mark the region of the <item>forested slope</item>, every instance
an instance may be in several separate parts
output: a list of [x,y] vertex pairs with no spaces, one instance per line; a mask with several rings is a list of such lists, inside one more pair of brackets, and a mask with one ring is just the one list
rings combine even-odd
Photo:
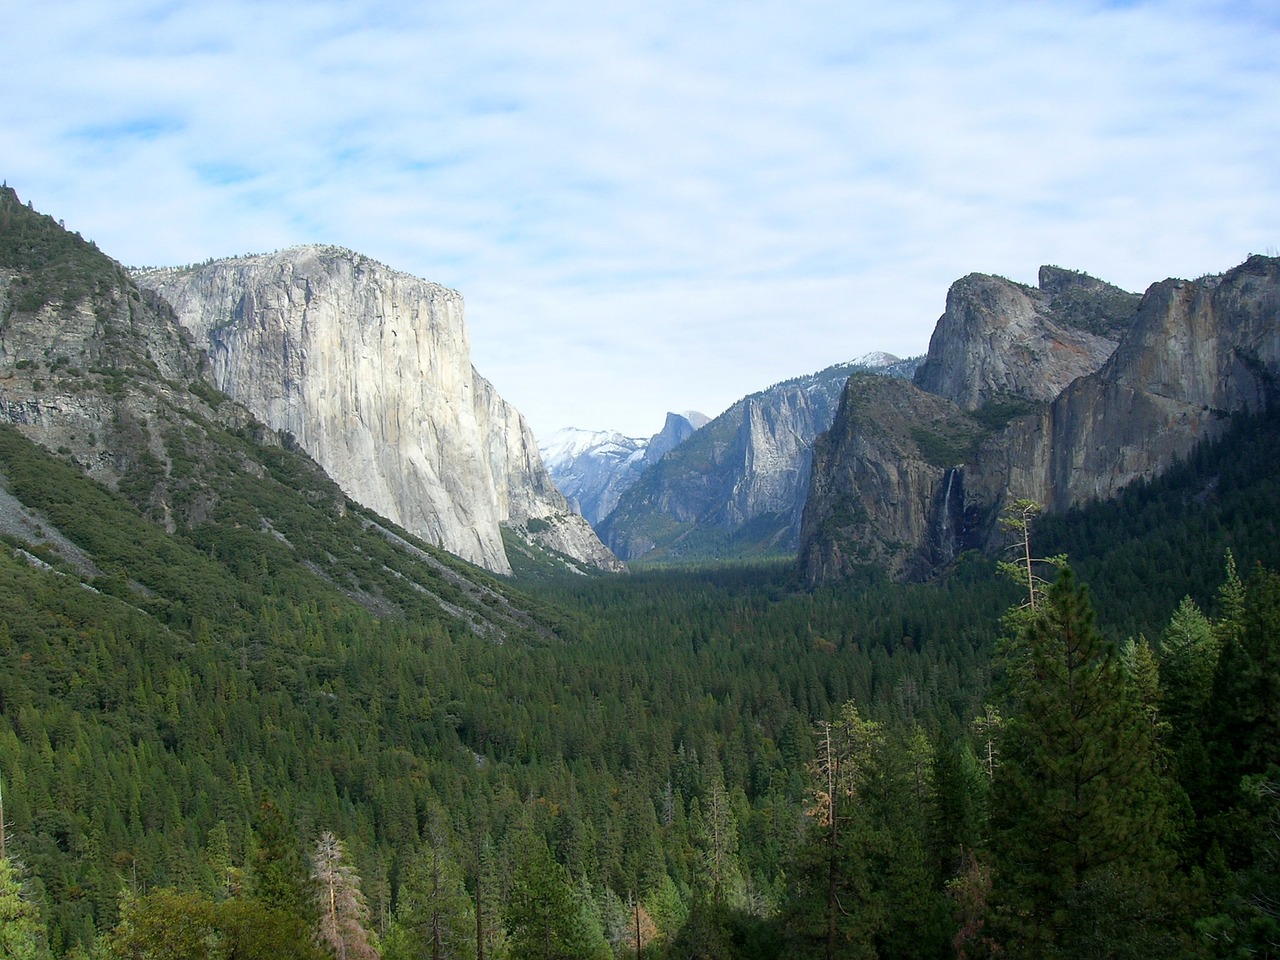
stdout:
[[[104,324],[84,345],[95,366],[36,352],[22,367],[11,351],[1,386],[25,429],[42,383],[70,406],[103,394],[109,434],[63,428],[67,449],[37,446],[11,426],[0,428],[0,955],[121,958],[458,957],[892,957],[1269,956],[1280,939],[1280,689],[1277,426],[1274,416],[1238,420],[1230,436],[1116,501],[1030,524],[1032,554],[1068,553],[1075,568],[1053,583],[1015,583],[972,554],[936,583],[898,586],[870,572],[841,585],[805,590],[788,564],[652,571],[624,578],[500,581],[419,543],[347,501],[317,467],[206,386],[172,339],[174,380],[146,352],[152,311],[81,241],[37,257],[39,231],[18,238],[1,332],[12,345],[14,315]],[[111,289],[115,306],[95,314],[95,290]]]
[[[0,756],[10,851],[24,863],[55,953],[86,949],[106,931],[143,938],[148,917],[206,916],[230,943],[233,908],[270,901],[268,848],[306,874],[303,856],[327,830],[339,837],[371,909],[362,922],[388,956],[414,956],[431,945],[419,913],[439,908],[474,955],[477,896],[488,956],[588,955],[520,952],[540,923],[626,956],[637,916],[648,955],[813,956],[825,950],[832,855],[841,905],[837,955],[948,956],[954,936],[1013,943],[1077,936],[999,885],[1020,827],[984,767],[988,751],[1026,752],[1001,725],[1018,715],[1019,695],[990,664],[1003,611],[1018,603],[1019,588],[973,557],[940,584],[904,586],[872,581],[806,592],[783,565],[666,572],[541,588],[542,619],[556,627],[512,633],[501,642],[424,612],[382,617],[284,560],[292,551],[273,536],[250,538],[254,551],[154,534],[136,511],[6,432],[3,469],[11,489],[74,531],[79,508],[101,523],[96,581],[7,552],[0,560],[3,612]],[[1182,877],[1168,901],[1143,900],[1143,943],[1222,956],[1206,930],[1249,931],[1262,921],[1240,884],[1273,883],[1272,848],[1249,832],[1265,824],[1267,735],[1205,725],[1203,711],[1241,679],[1222,675],[1190,722],[1188,702],[1156,701],[1178,725],[1161,727],[1162,750],[1183,756],[1161,766],[1161,817],[1174,823],[1142,862]],[[1264,557],[1274,548],[1225,518],[1275,484],[1252,474],[1237,488],[1225,475],[1266,443],[1268,425],[1242,423],[1241,433],[1199,461],[1219,479],[1212,503],[1180,495],[1176,477],[1134,492],[1163,506],[1159,525],[1135,531],[1086,511],[1043,534],[1093,538],[1086,569],[1122,562],[1139,582],[1205,595],[1216,625],[1171,607],[1147,620],[1103,597],[1102,633],[1123,639],[1115,623],[1132,622],[1154,641],[1164,683],[1183,691],[1166,661],[1187,623],[1250,642],[1233,656],[1263,683],[1276,636],[1266,619],[1278,598],[1275,576],[1246,574],[1234,614],[1219,601],[1225,547]],[[1195,525],[1208,511],[1212,533],[1197,543],[1209,583],[1188,583],[1188,573],[1121,560],[1127,551],[1162,562],[1157,536]],[[1236,763],[1205,780],[1192,759],[1211,747],[1185,743],[1191,729],[1243,741],[1222,756],[1246,758],[1252,793],[1241,796]],[[142,563],[110,574],[114,526],[122,543],[158,535],[169,545],[155,572]],[[823,783],[838,750],[856,785],[834,799]],[[422,892],[425,863],[447,863],[451,891]],[[1216,857],[1214,886],[1194,879],[1206,856]],[[556,903],[557,916],[529,914],[538,903]],[[1094,658],[1121,665],[1102,640]],[[1151,893],[1141,882],[1116,903]],[[831,815],[845,834],[831,840]]]

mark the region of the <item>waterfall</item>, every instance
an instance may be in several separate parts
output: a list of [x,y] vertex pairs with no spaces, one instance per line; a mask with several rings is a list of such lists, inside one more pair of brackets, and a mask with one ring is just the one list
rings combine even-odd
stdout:
[[938,509],[935,535],[934,554],[939,565],[948,563],[954,558],[958,544],[962,540],[963,530],[963,479],[960,467],[954,467],[947,470]]

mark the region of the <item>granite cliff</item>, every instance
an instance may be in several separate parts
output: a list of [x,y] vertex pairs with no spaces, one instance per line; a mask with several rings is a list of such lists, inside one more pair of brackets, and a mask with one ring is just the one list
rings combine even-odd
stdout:
[[599,526],[602,538],[619,557],[678,561],[782,553],[794,551],[808,487],[814,438],[831,424],[846,380],[855,372],[876,369],[889,376],[911,375],[916,363],[886,356],[833,366],[817,373],[789,380],[743,398],[657,461],[623,494],[614,510]]
[[1001,278],[974,273],[954,283],[948,293],[946,309],[935,328],[926,358],[913,379],[922,390],[949,398],[968,411],[990,402],[1014,398],[1036,401],[1052,401],[1070,382],[1099,368],[1116,348],[1118,338],[1135,315],[1140,297],[1083,274],[1048,266],[1041,268],[1038,289]]
[[[965,278],[954,287],[914,386],[898,385],[901,396],[878,396],[872,408],[847,401],[819,447],[801,540],[800,564],[812,583],[838,578],[860,563],[878,563],[898,577],[927,577],[963,548],[998,549],[997,518],[1010,498],[1033,498],[1055,511],[1115,495],[1126,483],[1160,474],[1199,442],[1220,436],[1233,412],[1257,410],[1273,401],[1280,370],[1280,259],[1253,257],[1228,273],[1195,281],[1167,280],[1150,287],[1133,313],[1125,317],[1116,288],[1041,271],[1042,294],[1050,300],[1064,288],[1075,290],[1074,313],[1097,319],[1094,347],[1118,333],[1114,348],[1105,357],[1075,349],[1081,342],[1048,312],[1028,313],[1026,288],[989,278]],[[1057,391],[1046,400],[1045,381]]]
[[266,255],[217,260],[197,267],[139,271],[137,281],[166,299],[196,343],[208,351],[213,382],[273,428],[286,432],[329,473],[349,496],[430,542],[498,573],[511,571],[500,531],[504,525],[574,559],[611,570],[620,567],[584,521],[574,515],[542,466],[532,434],[520,415],[471,367],[462,296],[452,290],[407,275],[340,247],[304,246]]
[[[408,617],[500,641],[509,637],[554,638],[552,630],[485,572],[413,537],[351,500],[297,445],[212,385],[209,361],[165,300],[137,286],[127,270],[84,239],[26,205],[8,187],[0,188],[0,444],[5,449],[0,477],[0,530],[16,558],[72,582],[137,612],[125,621],[170,643],[182,633],[256,671],[299,653],[270,623],[275,614],[314,624],[348,622],[342,603],[350,600],[387,622]],[[214,621],[248,631],[237,640],[208,632]],[[290,595],[260,593],[265,582]]]
[[662,430],[648,439],[629,437],[615,431],[594,431],[571,427],[557,431],[538,448],[548,472],[575,511],[595,527],[615,508],[623,493],[651,466],[709,421],[705,415],[693,411],[684,413],[668,413]]

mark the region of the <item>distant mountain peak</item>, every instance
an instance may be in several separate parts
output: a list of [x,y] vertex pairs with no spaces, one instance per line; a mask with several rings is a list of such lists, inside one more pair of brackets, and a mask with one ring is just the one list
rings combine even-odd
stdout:
[[553,480],[575,510],[595,527],[610,513],[620,498],[645,470],[708,422],[710,418],[696,410],[679,413],[668,412],[662,430],[648,438],[629,437],[617,431],[567,427],[556,431],[539,446],[539,452]]
[[901,362],[901,358],[884,351],[872,351],[853,360],[852,365],[873,369],[888,367]]

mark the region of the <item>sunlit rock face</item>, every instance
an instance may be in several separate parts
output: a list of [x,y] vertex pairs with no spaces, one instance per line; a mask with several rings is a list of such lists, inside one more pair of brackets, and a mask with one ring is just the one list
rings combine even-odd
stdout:
[[[1131,314],[1125,315],[1123,291],[1052,268],[1041,274],[1041,290],[1059,319],[1069,315],[1119,339],[1102,360],[1065,346],[1064,325],[1037,312],[1040,294],[995,278],[971,277],[957,283],[914,385],[856,391],[852,381],[830,431],[819,440],[801,537],[800,563],[812,583],[840,579],[861,563],[875,564],[897,577],[928,576],[963,548],[999,548],[998,516],[1011,498],[1031,498],[1056,511],[1117,495],[1127,483],[1159,475],[1201,441],[1221,436],[1234,412],[1260,409],[1273,401],[1280,376],[1280,258],[1253,257],[1224,275],[1192,281],[1168,280],[1152,285]],[[1054,351],[1080,362],[1086,371],[1068,379],[1073,367],[1043,362]],[[993,406],[1001,403],[1007,416],[993,416]],[[1045,382],[1056,392],[1045,399]]]
[[544,469],[524,419],[472,368],[461,294],[400,272],[350,251],[327,246],[303,246],[265,255],[220,260],[196,267],[140,272],[137,279],[172,302],[181,322],[209,352],[215,383],[271,427],[288,432],[352,497],[415,534],[500,574],[511,571],[500,534],[504,522],[527,530],[530,517],[555,522],[535,525],[540,533],[556,530],[556,549],[600,565],[617,566],[586,523],[574,518]]
[[1109,360],[1095,373],[1072,382],[1040,415],[1015,422],[981,449],[976,460],[982,471],[971,478],[983,495],[1031,496],[1055,511],[1116,495],[1125,484],[1161,473],[1201,441],[1222,435],[1232,412],[1261,409],[1268,401],[1280,372],[1280,258],[1254,257],[1225,274],[1193,281],[1165,280],[1148,288],[1136,317]]
[[937,323],[926,359],[914,377],[915,384],[928,392],[949,398],[967,410],[974,410],[991,401],[1015,398],[1051,402],[1072,380],[1098,370],[1116,348],[1118,336],[1132,320],[1140,298],[1089,276],[1053,267],[1041,267],[1039,287],[1029,287],[1000,277],[972,274],[954,283],[948,293],[946,310]]

